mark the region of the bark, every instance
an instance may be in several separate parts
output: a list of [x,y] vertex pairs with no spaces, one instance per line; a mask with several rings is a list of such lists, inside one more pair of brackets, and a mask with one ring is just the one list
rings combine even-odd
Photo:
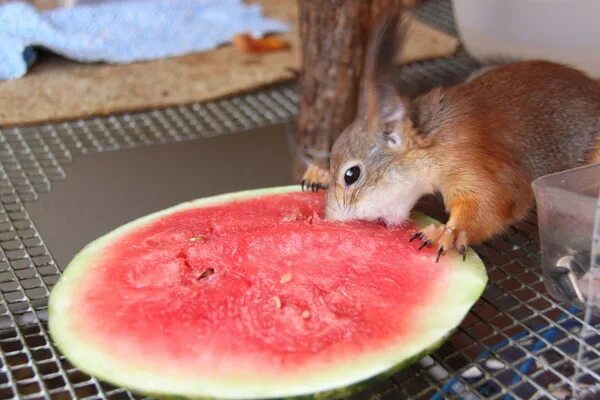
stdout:
[[304,171],[307,161],[324,167],[328,167],[328,154],[335,139],[353,119],[356,113],[368,39],[373,28],[374,17],[379,11],[399,6],[399,1],[389,0],[299,0],[299,22],[301,46],[302,68],[300,75],[300,107],[295,138],[297,148],[294,175],[297,180]]

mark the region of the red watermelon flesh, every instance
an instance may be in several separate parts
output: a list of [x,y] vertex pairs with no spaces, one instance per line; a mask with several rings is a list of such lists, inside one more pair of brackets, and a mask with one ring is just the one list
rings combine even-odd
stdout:
[[[322,220],[323,194],[293,192],[238,200],[201,207],[184,208],[142,223],[104,243],[64,304],[60,312],[75,316],[68,322],[70,330],[90,348],[122,356],[115,369],[145,369],[186,381],[201,376],[204,381],[220,383],[229,388],[220,392],[205,385],[207,391],[189,394],[228,398],[270,397],[255,382],[280,381],[283,386],[271,394],[280,396],[327,390],[354,382],[361,363],[376,358],[382,360],[394,349],[412,347],[430,324],[426,316],[440,312],[449,297],[448,289],[456,285],[457,257],[447,257],[436,263],[433,249],[418,250],[408,242],[416,227],[389,228],[373,223],[337,223]],[[321,377],[337,369],[347,371],[348,381],[341,385],[333,373],[330,386]],[[365,375],[382,372],[393,365],[380,365],[381,371],[369,370]],[[148,381],[146,386],[155,392],[162,392]],[[164,392],[177,393],[177,388],[169,388]]]

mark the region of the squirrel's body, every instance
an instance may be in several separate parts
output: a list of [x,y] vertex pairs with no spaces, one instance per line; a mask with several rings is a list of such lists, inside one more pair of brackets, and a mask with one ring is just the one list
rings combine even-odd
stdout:
[[[466,146],[470,148],[473,144],[482,151],[493,152],[496,146],[504,148],[508,153],[528,174],[529,180],[551,173],[575,167],[589,160],[591,150],[600,138],[600,83],[591,79],[581,72],[565,66],[545,61],[531,61],[517,63],[491,69],[467,83],[452,87],[434,89],[413,101],[415,128],[426,135],[437,129],[442,133],[448,146]],[[479,143],[472,143],[477,138]]]
[[393,224],[402,223],[418,199],[427,193],[440,192],[450,216],[446,226],[432,225],[416,235],[425,245],[438,244],[438,256],[453,248],[464,254],[466,246],[489,239],[526,215],[535,202],[530,183],[539,176],[600,161],[600,83],[569,67],[545,61],[522,62],[490,69],[458,86],[435,89],[411,101],[395,92],[391,77],[394,53],[399,46],[399,16],[386,17],[372,42],[366,66],[365,96],[359,116],[337,139],[332,150],[330,173],[311,167],[305,176],[305,184],[327,187],[326,216],[335,219],[380,219]]

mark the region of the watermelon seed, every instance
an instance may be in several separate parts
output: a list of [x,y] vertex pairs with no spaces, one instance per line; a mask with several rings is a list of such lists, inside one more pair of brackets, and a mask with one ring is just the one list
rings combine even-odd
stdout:
[[280,309],[282,305],[281,300],[279,297],[280,296],[274,296],[272,299],[275,304],[276,308],[279,309]]
[[205,240],[205,237],[200,235],[199,236],[195,236],[190,238],[189,240],[190,242],[203,241]]
[[307,319],[311,317],[310,311],[306,310],[304,310],[301,315],[303,319]]
[[199,275],[197,279],[199,280],[206,279],[212,275],[213,273],[214,275],[214,269],[212,268],[208,268]]
[[287,273],[281,276],[280,281],[281,284],[284,284],[292,280],[292,273],[290,272]]

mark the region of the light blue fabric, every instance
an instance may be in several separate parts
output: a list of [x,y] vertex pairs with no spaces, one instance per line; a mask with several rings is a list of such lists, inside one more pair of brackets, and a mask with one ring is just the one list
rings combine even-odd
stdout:
[[27,3],[11,2],[0,5],[0,80],[19,78],[26,74],[28,65],[35,61],[35,55],[31,53],[32,46],[39,46],[74,60],[87,62],[127,63],[179,55],[212,49],[230,41],[235,34],[247,32],[259,37],[266,33],[287,31],[287,25],[278,21],[264,17],[258,5],[247,5],[241,0],[121,0],[39,12]]

